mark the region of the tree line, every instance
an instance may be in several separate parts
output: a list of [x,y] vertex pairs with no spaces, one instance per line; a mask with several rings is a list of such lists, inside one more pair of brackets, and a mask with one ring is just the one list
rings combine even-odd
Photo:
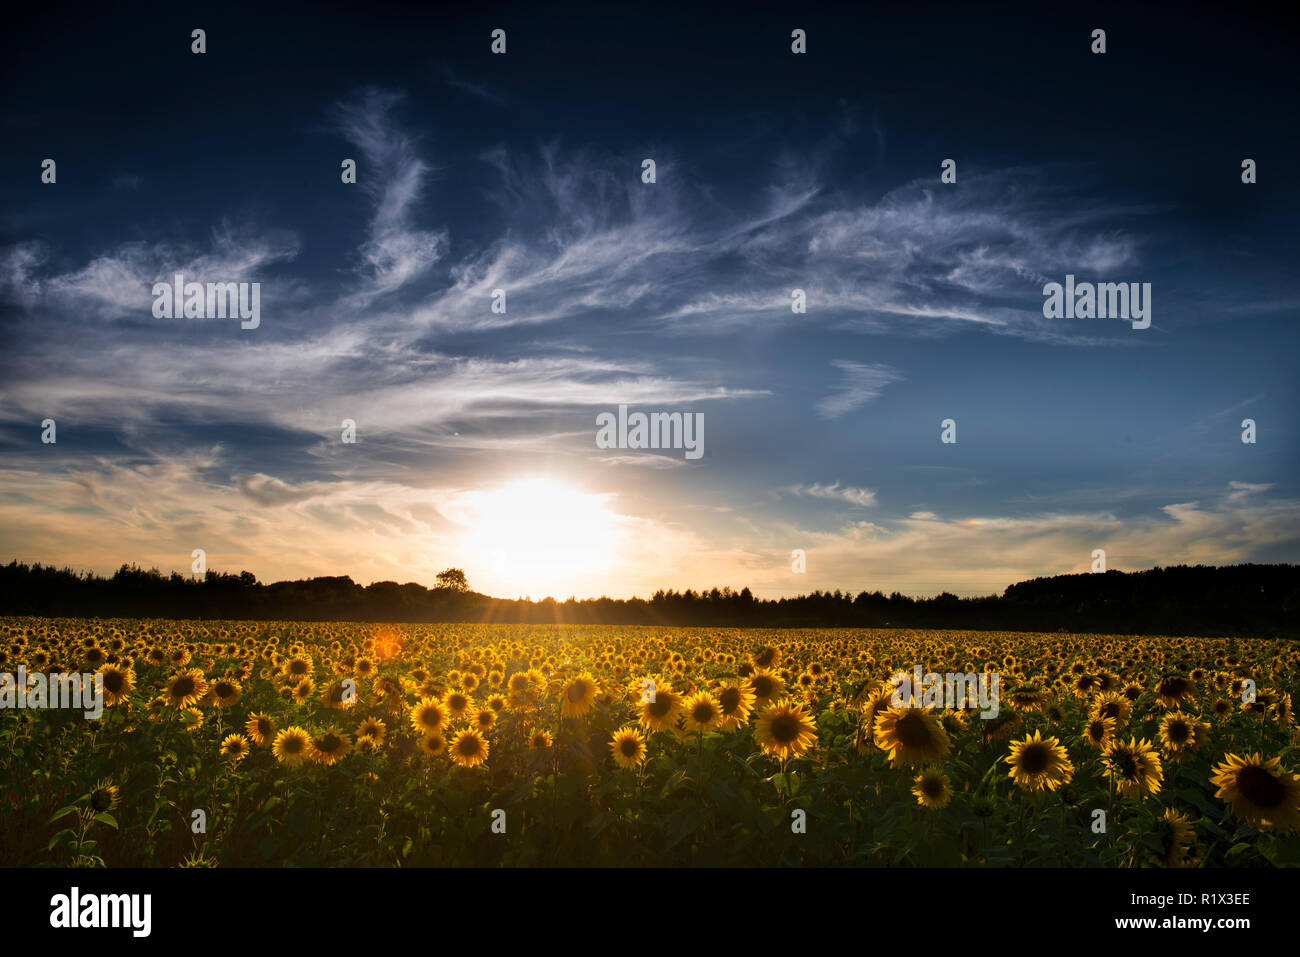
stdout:
[[344,575],[263,584],[251,572],[221,573],[210,570],[200,579],[126,564],[110,576],[15,561],[0,567],[0,614],[18,616],[420,622],[654,625],[737,627],[877,627],[1285,637],[1300,636],[1300,565],[1175,566],[1141,571],[1062,575],[1014,583],[1000,595],[964,598],[948,593],[922,599],[878,591],[820,591],[772,600],[755,597],[749,589],[659,590],[647,599],[499,599],[470,590],[463,571],[452,568],[440,573],[432,589],[417,583],[377,582],[363,587]]

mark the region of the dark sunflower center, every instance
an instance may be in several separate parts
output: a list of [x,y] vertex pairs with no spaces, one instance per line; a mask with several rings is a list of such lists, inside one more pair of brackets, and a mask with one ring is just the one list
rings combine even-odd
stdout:
[[635,756],[638,752],[639,748],[638,743],[635,739],[629,738],[624,738],[620,744],[620,750],[623,756],[630,758]]
[[1118,719],[1120,712],[1120,705],[1116,702],[1109,702],[1102,707],[1101,714],[1104,717],[1114,718]]
[[650,715],[656,718],[662,718],[666,716],[670,709],[671,705],[671,700],[663,696],[658,696],[655,700],[648,705],[648,711]]
[[922,783],[922,791],[927,797],[936,798],[940,796],[943,792],[943,785],[941,780],[937,778],[925,778]]
[[931,743],[931,736],[930,729],[924,718],[919,713],[909,712],[897,721],[895,731],[898,740],[908,747],[915,748],[925,748]]
[[576,683],[568,689],[568,698],[571,703],[577,703],[581,701],[585,698],[586,690],[585,686],[581,683]]
[[175,693],[179,696],[187,696],[193,693],[195,689],[195,684],[192,678],[188,677],[180,677],[175,683],[174,687]]
[[1281,805],[1285,797],[1285,789],[1281,782],[1270,773],[1262,768],[1251,766],[1239,770],[1236,781],[1238,790],[1256,807],[1272,809]]
[[1168,738],[1171,742],[1182,743],[1187,741],[1190,736],[1190,730],[1189,726],[1182,722],[1171,722],[1167,729],[1167,734]]
[[800,727],[799,721],[792,715],[785,714],[775,717],[771,723],[771,735],[778,743],[787,744],[793,742],[798,738]]
[[767,697],[771,695],[774,685],[770,678],[763,676],[754,678],[753,683],[756,694],[761,697]]
[[471,757],[477,754],[479,749],[477,740],[473,738],[463,738],[458,745],[458,750],[460,754],[467,757]]
[[739,689],[734,687],[730,687],[723,690],[720,696],[720,703],[723,713],[730,714],[736,710],[740,703],[741,697]]
[[701,703],[696,705],[692,711],[692,718],[696,723],[703,724],[710,722],[713,718],[714,714],[712,706],[706,703]]
[[339,749],[342,743],[340,738],[333,734],[327,734],[320,739],[319,748],[327,753],[331,753]]
[[1046,744],[1035,742],[1028,745],[1021,751],[1019,764],[1022,771],[1032,774],[1039,774],[1046,770],[1049,765],[1051,752]]
[[1114,762],[1124,778],[1135,778],[1139,767],[1135,758],[1129,751],[1118,751],[1114,757]]
[[116,694],[120,692],[124,686],[125,680],[123,674],[113,671],[103,674],[103,682],[105,689],[111,693]]

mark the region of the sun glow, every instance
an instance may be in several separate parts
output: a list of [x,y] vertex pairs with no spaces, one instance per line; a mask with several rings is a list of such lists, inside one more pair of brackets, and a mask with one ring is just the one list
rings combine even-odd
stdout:
[[590,577],[608,569],[624,536],[619,517],[605,506],[610,495],[583,492],[551,479],[528,479],[497,488],[466,493],[459,502],[452,519],[466,528],[461,544],[475,589],[491,593],[563,597],[590,590],[590,583],[578,579],[580,575]]

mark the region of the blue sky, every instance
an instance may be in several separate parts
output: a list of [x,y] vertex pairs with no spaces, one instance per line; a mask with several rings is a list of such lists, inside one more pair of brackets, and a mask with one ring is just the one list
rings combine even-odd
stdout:
[[[61,17],[39,12],[7,38],[0,185],[0,556],[109,571],[128,560],[188,572],[192,548],[204,548],[209,566],[271,579],[323,574],[427,583],[446,565],[464,566],[474,586],[497,595],[644,595],[660,587],[748,585],[764,596],[832,588],[987,594],[1023,577],[1086,570],[1101,547],[1110,567],[1300,560],[1296,424],[1295,137],[1291,34],[1252,11],[1133,15],[1107,6],[971,14],[959,6],[681,11],[661,4],[416,13],[379,3],[360,12],[326,8]],[[180,271],[199,281],[261,282],[261,324],[154,318],[152,285]],[[595,448],[596,416],[618,408],[704,414],[705,455]],[[1065,279],[1151,283],[1153,324],[1043,317],[1043,286]],[[790,53],[791,29],[807,30],[808,54]],[[1089,53],[1093,28],[1107,29],[1107,54]],[[490,54],[492,29],[507,30],[507,54]],[[340,183],[342,159],[357,160],[358,183]],[[190,53],[192,28],[207,30],[207,53]],[[943,159],[957,160],[957,183],[939,182]],[[957,443],[939,442],[944,418],[957,420]],[[1241,443],[1241,419],[1257,421],[1257,443]],[[1258,183],[1240,182],[1245,157],[1257,160]],[[341,420],[356,420],[358,442],[340,442]],[[44,418],[57,421],[57,444],[40,442]],[[44,158],[57,160],[57,183],[40,182]],[[791,312],[793,288],[807,291],[807,313]],[[656,183],[641,182],[642,159],[656,160]],[[806,551],[807,572],[791,572],[792,550]],[[506,314],[490,310],[496,288],[507,290]]]

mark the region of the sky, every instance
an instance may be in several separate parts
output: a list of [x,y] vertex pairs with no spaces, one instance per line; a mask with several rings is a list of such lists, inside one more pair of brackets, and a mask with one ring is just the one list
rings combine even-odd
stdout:
[[[0,557],[110,573],[125,562],[191,574],[195,548],[214,571],[251,571],[264,581],[326,575],[429,584],[444,567],[463,567],[473,589],[505,597],[647,596],[658,588],[748,587],[763,597],[836,589],[987,595],[1025,578],[1108,567],[1300,561],[1296,367],[1297,319],[1294,31],[1255,9],[1052,5],[970,10],[967,5],[477,5],[465,10],[366,5],[23,12],[4,38],[0,165]],[[157,317],[155,288],[180,272],[190,281],[260,284],[257,328],[231,318]],[[1074,281],[1150,284],[1150,328],[1121,319],[1045,317],[1044,286]],[[703,417],[702,451],[598,447],[597,418],[620,409]],[[192,53],[192,29],[205,30],[206,53]]]

